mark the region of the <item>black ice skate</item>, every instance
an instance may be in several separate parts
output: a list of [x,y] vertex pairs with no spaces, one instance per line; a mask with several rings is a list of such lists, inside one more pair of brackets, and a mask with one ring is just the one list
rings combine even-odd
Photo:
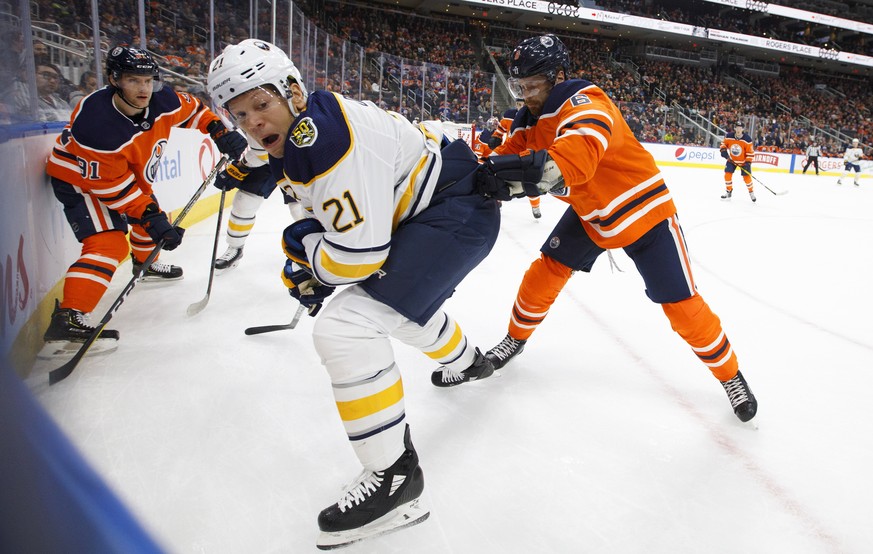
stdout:
[[491,362],[495,370],[500,369],[511,359],[520,354],[523,350],[527,340],[516,340],[507,334],[503,340],[497,345],[488,351],[485,355],[487,359]]
[[738,371],[736,376],[722,384],[728,396],[735,414],[741,421],[746,422],[750,421],[756,415],[757,407],[757,403],[756,399],[745,380],[742,374]]
[[[51,358],[77,352],[83,343],[89,339],[96,329],[88,324],[85,314],[72,308],[60,308],[59,300],[55,300],[55,308],[52,314],[50,324],[44,335],[46,346],[39,354],[39,358]],[[89,350],[90,354],[109,352],[115,350],[120,336],[118,331],[104,328]]]
[[420,499],[424,486],[423,473],[419,465],[419,460],[410,438],[410,431],[407,424],[404,438],[405,452],[387,469],[376,472],[365,470],[339,501],[321,512],[318,517],[318,523],[321,533],[317,541],[317,547],[322,550],[339,548],[367,538],[373,537],[421,523],[428,518],[430,512],[422,507]]
[[542,217],[542,213],[540,208],[538,207],[532,207],[532,212],[533,216],[535,219],[539,219]]
[[[159,282],[179,280],[183,278],[183,271],[181,267],[154,261],[143,274],[140,281],[145,282]],[[137,275],[143,265],[131,256],[133,266],[132,271],[133,275]]]
[[214,266],[217,271],[225,271],[234,268],[239,264],[241,259],[243,256],[243,247],[237,248],[229,246],[228,247],[224,254],[215,260]]
[[483,356],[480,350],[476,348],[473,364],[461,372],[456,372],[444,366],[436,370],[432,374],[432,384],[438,387],[449,387],[458,385],[466,382],[484,379],[492,375],[494,371],[494,367],[489,359]]
[[722,198],[720,199],[727,200],[731,199],[732,195],[732,191],[728,190],[726,190],[724,194],[720,197]]

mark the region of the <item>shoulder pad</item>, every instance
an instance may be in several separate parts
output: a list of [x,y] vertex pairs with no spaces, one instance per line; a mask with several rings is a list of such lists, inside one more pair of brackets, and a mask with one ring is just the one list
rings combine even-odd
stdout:
[[584,102],[586,98],[584,94],[579,91],[592,85],[589,81],[578,79],[572,79],[558,84],[551,91],[543,107],[543,113],[546,114],[555,112],[569,99],[576,97],[580,97],[580,102]]
[[329,92],[317,91],[309,94],[306,110],[297,117],[292,124],[286,140],[283,162],[285,172],[293,182],[308,184],[319,176],[328,172],[342,160],[352,147],[353,137],[350,124],[341,104],[339,97]]

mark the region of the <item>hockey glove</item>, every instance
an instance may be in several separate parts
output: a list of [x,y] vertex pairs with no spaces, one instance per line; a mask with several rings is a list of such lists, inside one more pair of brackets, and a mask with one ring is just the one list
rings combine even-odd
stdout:
[[216,177],[213,184],[217,189],[225,191],[229,191],[239,186],[251,172],[252,168],[248,167],[241,161],[228,163],[224,168]]
[[170,251],[180,245],[185,229],[179,227],[175,227],[170,224],[167,215],[155,204],[150,204],[143,213],[139,220],[140,224],[147,232],[154,242],[159,242],[162,238],[164,241],[163,249]]
[[477,189],[479,193],[500,200],[507,200],[524,196],[539,196],[556,188],[563,187],[564,180],[560,170],[545,150],[527,150],[519,154],[491,156],[486,159],[477,177]]
[[301,305],[308,307],[308,314],[314,317],[319,311],[325,299],[335,291],[335,287],[322,284],[306,269],[299,266],[292,260],[287,260],[282,273],[282,279],[289,291],[290,295],[297,299]]
[[304,237],[312,233],[320,233],[325,231],[319,220],[312,218],[304,218],[290,225],[283,231],[282,240],[283,249],[287,257],[302,266],[311,267],[302,241]]
[[726,149],[721,149],[720,152],[721,157],[727,160],[728,158],[729,160],[729,155]]
[[488,147],[492,149],[492,150],[496,148],[497,146],[501,145],[502,141],[500,137],[496,137],[492,135],[489,139],[487,143]]
[[232,159],[238,159],[247,147],[247,141],[241,134],[235,131],[227,129],[220,120],[215,120],[207,126],[207,130],[221,153],[227,155]]

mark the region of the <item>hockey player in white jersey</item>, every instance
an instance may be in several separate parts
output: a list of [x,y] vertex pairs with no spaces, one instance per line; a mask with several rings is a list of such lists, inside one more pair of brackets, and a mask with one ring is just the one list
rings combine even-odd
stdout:
[[863,151],[859,144],[859,139],[856,138],[852,140],[851,145],[845,150],[843,158],[845,167],[843,172],[837,183],[838,185],[842,184],[842,180],[850,173],[853,171],[855,172],[854,179],[854,185],[859,187],[859,184],[861,170],[859,161],[863,158]]
[[291,225],[283,233],[283,248],[288,258],[282,276],[291,293],[315,313],[337,286],[347,285],[322,308],[313,330],[314,345],[330,377],[337,407],[346,435],[365,470],[337,502],[319,513],[319,548],[328,549],[423,521],[430,513],[420,504],[424,478],[405,418],[404,396],[400,371],[394,360],[390,336],[412,346],[452,371],[442,371],[458,383],[489,377],[494,369],[441,306],[465,276],[490,252],[500,227],[498,203],[474,193],[474,181],[480,167],[474,154],[463,141],[449,142],[436,120],[416,125],[369,102],[354,101],[326,91],[308,92],[298,70],[283,52],[269,43],[250,39],[229,47],[212,63],[207,83],[214,102],[225,107],[237,125],[268,152],[270,165],[283,190],[298,200],[310,216]]
[[[278,186],[270,170],[266,151],[254,140],[247,137],[249,145],[239,160],[231,161],[216,177],[213,184],[221,190],[228,191],[236,188],[226,232],[227,250],[213,262],[217,271],[221,273],[237,266],[242,259],[245,243],[254,226],[258,209]],[[305,216],[303,210],[293,198],[283,193],[284,201],[289,208],[292,219],[296,221]],[[219,115],[223,116],[222,110],[218,108]],[[227,125],[233,127],[228,120]]]

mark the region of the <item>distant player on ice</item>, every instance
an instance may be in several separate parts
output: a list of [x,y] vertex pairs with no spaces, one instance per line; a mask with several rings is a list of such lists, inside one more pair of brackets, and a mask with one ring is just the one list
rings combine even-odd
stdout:
[[860,174],[861,172],[860,161],[863,157],[863,152],[858,138],[854,138],[852,141],[851,146],[847,147],[843,155],[844,165],[844,171],[837,182],[838,186],[842,184],[842,180],[850,173],[854,170],[854,185],[859,186]]
[[754,156],[754,149],[751,136],[744,131],[743,122],[737,121],[732,132],[728,132],[720,145],[720,155],[727,160],[724,171],[725,193],[720,197],[725,200],[731,199],[733,188],[733,173],[739,168],[751,200],[755,203],[756,199],[752,177],[752,163]]

